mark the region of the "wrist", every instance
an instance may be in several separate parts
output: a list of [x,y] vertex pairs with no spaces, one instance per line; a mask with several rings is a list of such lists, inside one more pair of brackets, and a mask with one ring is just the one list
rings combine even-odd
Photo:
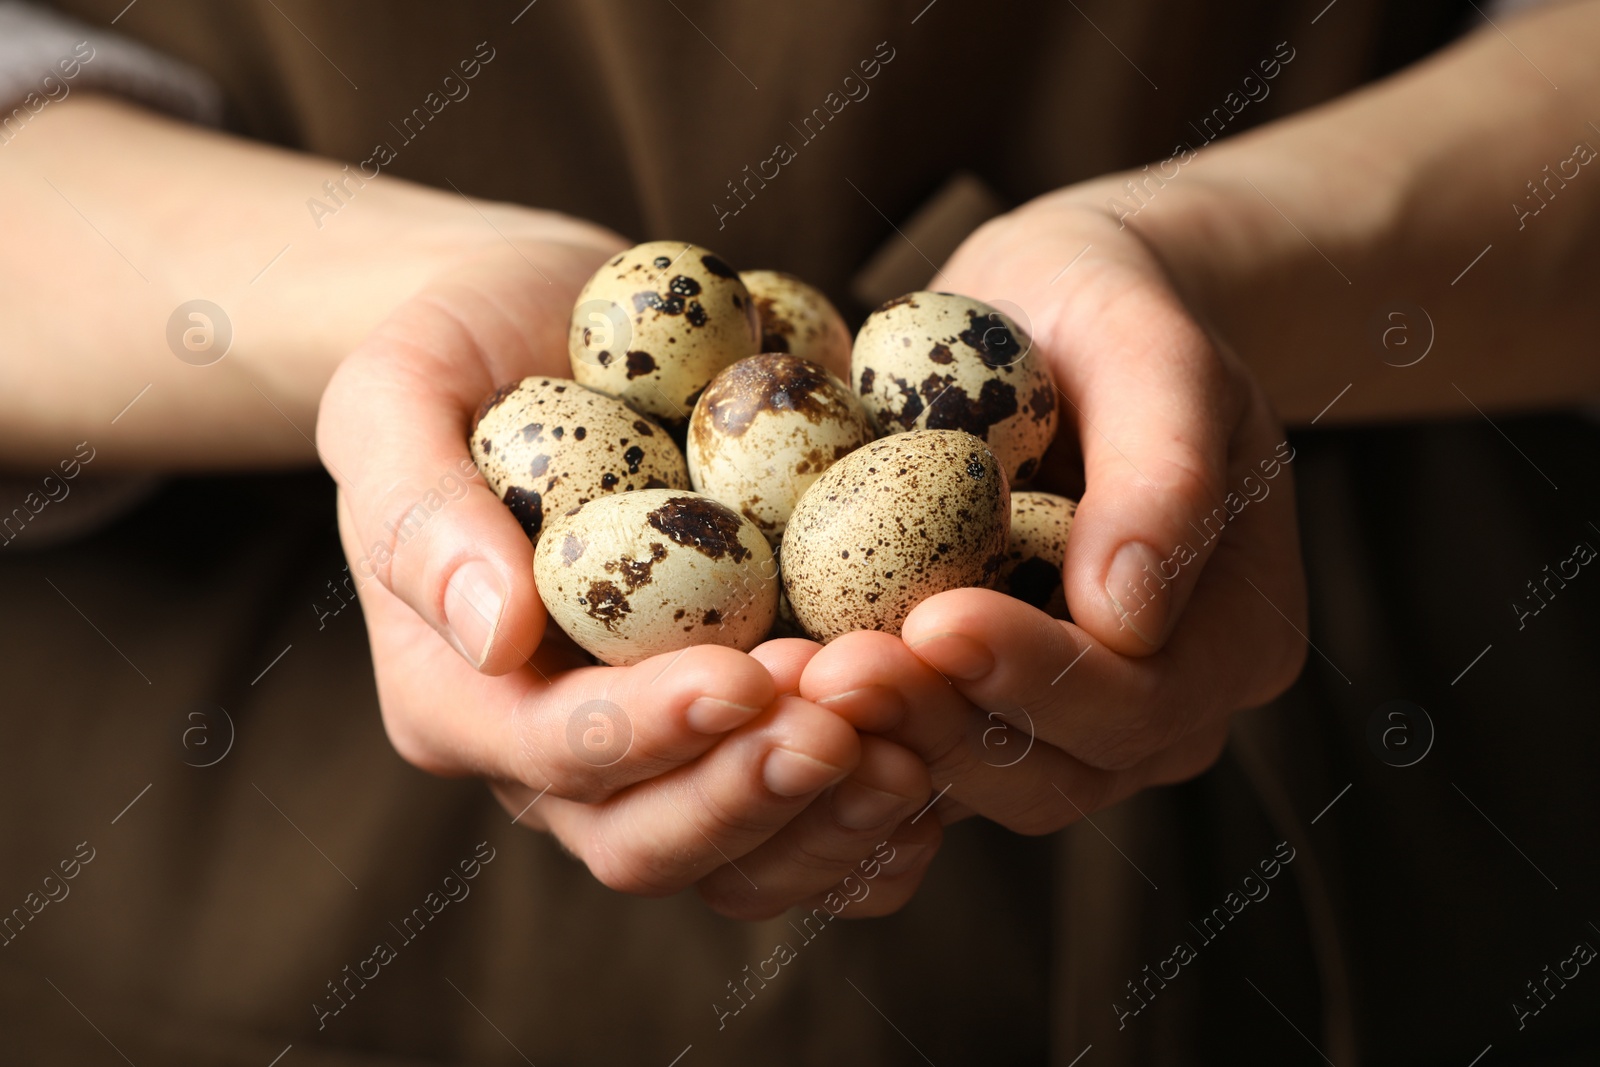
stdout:
[[1353,307],[1382,301],[1372,286],[1387,276],[1382,260],[1398,234],[1407,191],[1414,183],[1401,156],[1383,158],[1345,131],[1349,126],[1335,106],[1167,160],[1081,183],[1043,198],[1054,208],[1095,212],[1144,249],[1193,315],[1235,351],[1260,381],[1277,411],[1289,422],[1311,417],[1349,381],[1345,337],[1339,359],[1320,336],[1335,318],[1351,319]]
[[[367,184],[318,230],[307,211],[303,228],[283,234],[279,249],[256,249],[260,273],[254,281],[241,277],[225,290],[233,299],[225,305],[241,343],[230,355],[279,406],[313,416],[322,392],[337,365],[393,311],[434,278],[460,264],[511,247],[524,251],[562,231],[554,217],[529,209],[480,202],[393,180]],[[542,284],[530,268],[530,284]]]
[[[337,363],[406,298],[451,264],[500,248],[520,271],[542,242],[595,243],[610,239],[600,230],[550,213],[479,201],[384,176],[366,180],[355,166],[277,149],[166,119],[114,99],[83,93],[44,113],[7,148],[8,167],[0,170],[0,222],[14,239],[0,251],[15,268],[0,303],[9,348],[51,353],[52,359],[0,362],[0,449],[14,462],[46,461],[85,436],[115,444],[103,451],[105,469],[255,466],[315,462],[311,446],[318,400]],[[199,299],[216,306],[201,320],[186,319],[185,305]],[[230,335],[227,349],[206,351],[207,327]],[[95,314],[82,313],[90,292]],[[38,176],[58,175],[53,189]]]

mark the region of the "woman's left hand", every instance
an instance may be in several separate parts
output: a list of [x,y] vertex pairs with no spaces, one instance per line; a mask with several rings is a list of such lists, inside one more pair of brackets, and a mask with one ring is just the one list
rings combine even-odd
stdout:
[[1023,833],[1048,833],[1150,785],[1181,781],[1209,767],[1221,753],[1232,714],[1274,698],[1296,678],[1305,658],[1306,606],[1290,469],[1293,453],[1261,390],[1236,358],[1221,350],[1178,299],[1153,250],[1090,197],[1070,189],[1034,202],[977,230],[931,287],[1014,304],[1031,320],[1035,358],[1043,359],[1059,390],[1063,415],[1061,435],[1040,471],[1044,485],[1073,483],[1082,459],[1083,488],[1063,567],[1071,623],[992,590],[958,589],[931,597],[909,614],[900,637],[865,630],[840,637],[814,656],[801,677],[800,694],[918,753],[928,763],[945,822],[971,811]]

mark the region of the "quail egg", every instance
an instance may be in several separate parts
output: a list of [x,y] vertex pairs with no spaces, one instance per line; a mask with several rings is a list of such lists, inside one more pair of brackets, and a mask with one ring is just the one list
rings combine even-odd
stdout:
[[822,292],[791,275],[773,270],[741,271],[740,278],[745,284],[756,307],[761,334],[760,351],[787,353],[817,363],[840,375],[848,373],[852,339],[843,319]]
[[870,315],[856,337],[851,360],[852,382],[880,435],[922,428],[964,430],[985,440],[1013,484],[1032,478],[1057,429],[1058,412],[1052,380],[1032,349],[1032,340],[1009,316],[987,304],[961,295],[916,291],[887,302]]
[[898,633],[906,616],[922,600],[951,588],[992,585],[1005,558],[1010,512],[1008,483],[991,450],[978,438],[962,431],[922,430],[893,435],[866,445],[833,465],[807,490],[791,516],[781,547],[782,580],[796,619],[811,637],[825,642],[851,630],[870,629]]
[[777,543],[799,497],[828,467],[873,438],[870,422],[847,385],[819,364],[787,354],[767,353],[738,361],[721,372],[706,388],[694,408],[686,444],[689,474],[694,488],[727,504],[759,526],[771,542]]
[[546,519],[605,494],[650,488],[688,489],[689,481],[683,454],[660,426],[615,398],[563,379],[531,377],[503,385],[481,403],[474,420],[469,442],[472,457],[491,488],[512,511],[531,540],[537,542]]
[[763,535],[753,524],[719,502],[687,490],[653,489],[598,497],[551,520],[534,551],[534,580],[552,619],[584,649],[606,664],[621,666],[698,644],[720,644],[748,651],[766,637],[776,617],[778,589],[776,561]]
[[707,249],[682,242],[660,241],[641,244],[613,258],[591,277],[578,296],[569,328],[569,350],[574,378],[582,384],[621,399],[676,432],[684,426],[700,392],[716,373],[736,360],[760,351],[756,312],[748,290],[731,267]]
[[1011,522],[1006,560],[1000,568],[996,585],[997,589],[1043,610],[1054,618],[1071,620],[1064,593],[1062,571],[1068,538],[1077,503],[1069,498],[1037,491],[1016,491],[1011,496]]

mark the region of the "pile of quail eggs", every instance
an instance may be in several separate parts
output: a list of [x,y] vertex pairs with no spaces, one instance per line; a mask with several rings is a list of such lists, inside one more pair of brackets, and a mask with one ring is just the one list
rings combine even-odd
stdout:
[[1002,311],[966,296],[916,291],[873,311],[854,339],[822,292],[776,271],[737,272],[705,247],[659,240],[638,246],[606,262],[579,294],[568,332],[572,379],[531,377],[503,385],[483,401],[472,424],[469,449],[482,474],[534,541],[534,579],[551,619],[601,663],[624,665],[696,644],[715,643],[748,650],[770,636],[797,635],[825,642],[858,628],[897,633],[912,607],[940,591],[962,587],[997,588],[1065,619],[1061,568],[1075,503],[1062,497],[1010,488],[1031,479],[1057,430],[1055,391],[1024,330]]

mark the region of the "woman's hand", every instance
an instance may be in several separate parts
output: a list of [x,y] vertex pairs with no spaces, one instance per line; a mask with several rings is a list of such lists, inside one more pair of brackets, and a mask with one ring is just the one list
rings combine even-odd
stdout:
[[[386,730],[401,756],[432,773],[488,777],[503,805],[525,825],[550,831],[606,885],[631,893],[668,894],[694,882],[719,911],[746,917],[770,915],[832,887],[927,800],[927,770],[909,753],[882,738],[861,739],[841,717],[793,694],[813,644],[777,641],[752,656],[724,646],[699,646],[623,668],[596,667],[549,622],[533,581],[532,546],[513,516],[474,470],[466,450],[469,421],[480,400],[499,384],[532,374],[567,375],[566,327],[576,293],[594,269],[623,243],[611,234],[564,218],[486,205],[508,236],[504,246],[465,258],[409,298],[339,366],[323,398],[318,425],[318,448],[337,483],[340,530],[366,615]],[[889,869],[882,884],[918,878],[927,857]],[[895,840],[934,841],[939,829],[932,818]],[[881,909],[895,894],[880,891],[872,907]]]
[[[1231,713],[1267,701],[1291,683],[1306,655],[1304,588],[1296,540],[1289,451],[1272,411],[1301,424],[1565,406],[1600,389],[1600,364],[1590,358],[1600,261],[1587,251],[1600,215],[1600,181],[1569,180],[1547,216],[1530,183],[1555,161],[1592,156],[1592,112],[1600,81],[1592,56],[1600,30],[1600,1],[1545,6],[1475,33],[1391,78],[1324,105],[1135,172],[1107,176],[1045,196],[977,231],[932,286],[1021,306],[1064,399],[1062,439],[1041,475],[1072,485],[1080,450],[1085,486],[1065,558],[1066,589],[1075,624],[1062,623],[996,593],[963,589],[929,599],[908,617],[901,640],[861,633],[836,640],[807,665],[800,693],[922,753],[951,815],[974,810],[1022,831],[1045,832],[1151,784],[1179,780],[1208,767],[1223,745]],[[1393,358],[1371,330],[1400,299],[1420,305],[1449,346],[1448,356]],[[1233,515],[1219,539],[1207,517]]]
[[1296,530],[1289,448],[1259,386],[1184,308],[1152,252],[1095,201],[1069,190],[1037,201],[976,231],[931,287],[1011,302],[1031,321],[1036,356],[1046,363],[1062,397],[1062,432],[1041,470],[1042,487],[1083,488],[1063,567],[1072,624],[994,591],[964,588],[932,597],[910,613],[900,637],[865,631],[838,638],[809,661],[800,694],[924,756],[948,819],[972,811],[1026,834],[1050,832],[1151,784],[1179,781],[1206,769],[1221,752],[1231,714],[1274,698],[1295,678],[1305,658],[1305,594]]

